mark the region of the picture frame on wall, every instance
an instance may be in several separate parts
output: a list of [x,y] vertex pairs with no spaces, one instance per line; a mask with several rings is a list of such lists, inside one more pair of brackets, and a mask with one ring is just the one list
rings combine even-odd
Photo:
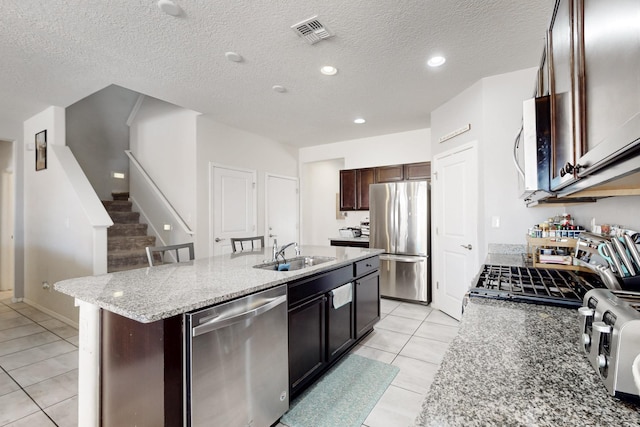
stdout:
[[35,135],[35,142],[36,164],[35,171],[39,171],[47,168],[47,130],[43,130]]

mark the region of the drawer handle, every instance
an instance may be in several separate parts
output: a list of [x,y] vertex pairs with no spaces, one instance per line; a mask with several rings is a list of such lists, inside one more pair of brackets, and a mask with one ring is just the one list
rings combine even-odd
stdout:
[[372,264],[365,264],[366,267],[372,267]]

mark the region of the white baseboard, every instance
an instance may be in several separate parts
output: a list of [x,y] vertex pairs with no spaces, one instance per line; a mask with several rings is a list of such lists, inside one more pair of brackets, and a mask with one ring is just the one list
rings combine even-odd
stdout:
[[76,329],[79,329],[79,324],[68,318],[59,314],[28,299],[24,297],[23,302],[45,313],[58,320],[59,320]]

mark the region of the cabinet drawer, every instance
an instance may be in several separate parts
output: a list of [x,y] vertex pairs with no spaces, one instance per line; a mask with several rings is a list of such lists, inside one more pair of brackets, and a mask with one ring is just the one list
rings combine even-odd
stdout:
[[354,263],[354,276],[357,277],[364,275],[372,271],[378,270],[380,265],[379,256],[368,258]]
[[298,281],[289,283],[288,288],[288,305],[291,307],[313,296],[327,292],[335,288],[352,280],[353,276],[352,265],[347,265],[332,271]]

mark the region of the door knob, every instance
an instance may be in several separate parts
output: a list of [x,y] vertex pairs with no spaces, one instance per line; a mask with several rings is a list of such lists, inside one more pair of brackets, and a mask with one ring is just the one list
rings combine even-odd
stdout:
[[470,244],[466,245],[462,245],[460,246],[466,249],[471,250],[472,250],[472,245]]
[[217,237],[213,240],[216,242],[219,242],[225,240],[225,238],[221,238],[223,239]]

